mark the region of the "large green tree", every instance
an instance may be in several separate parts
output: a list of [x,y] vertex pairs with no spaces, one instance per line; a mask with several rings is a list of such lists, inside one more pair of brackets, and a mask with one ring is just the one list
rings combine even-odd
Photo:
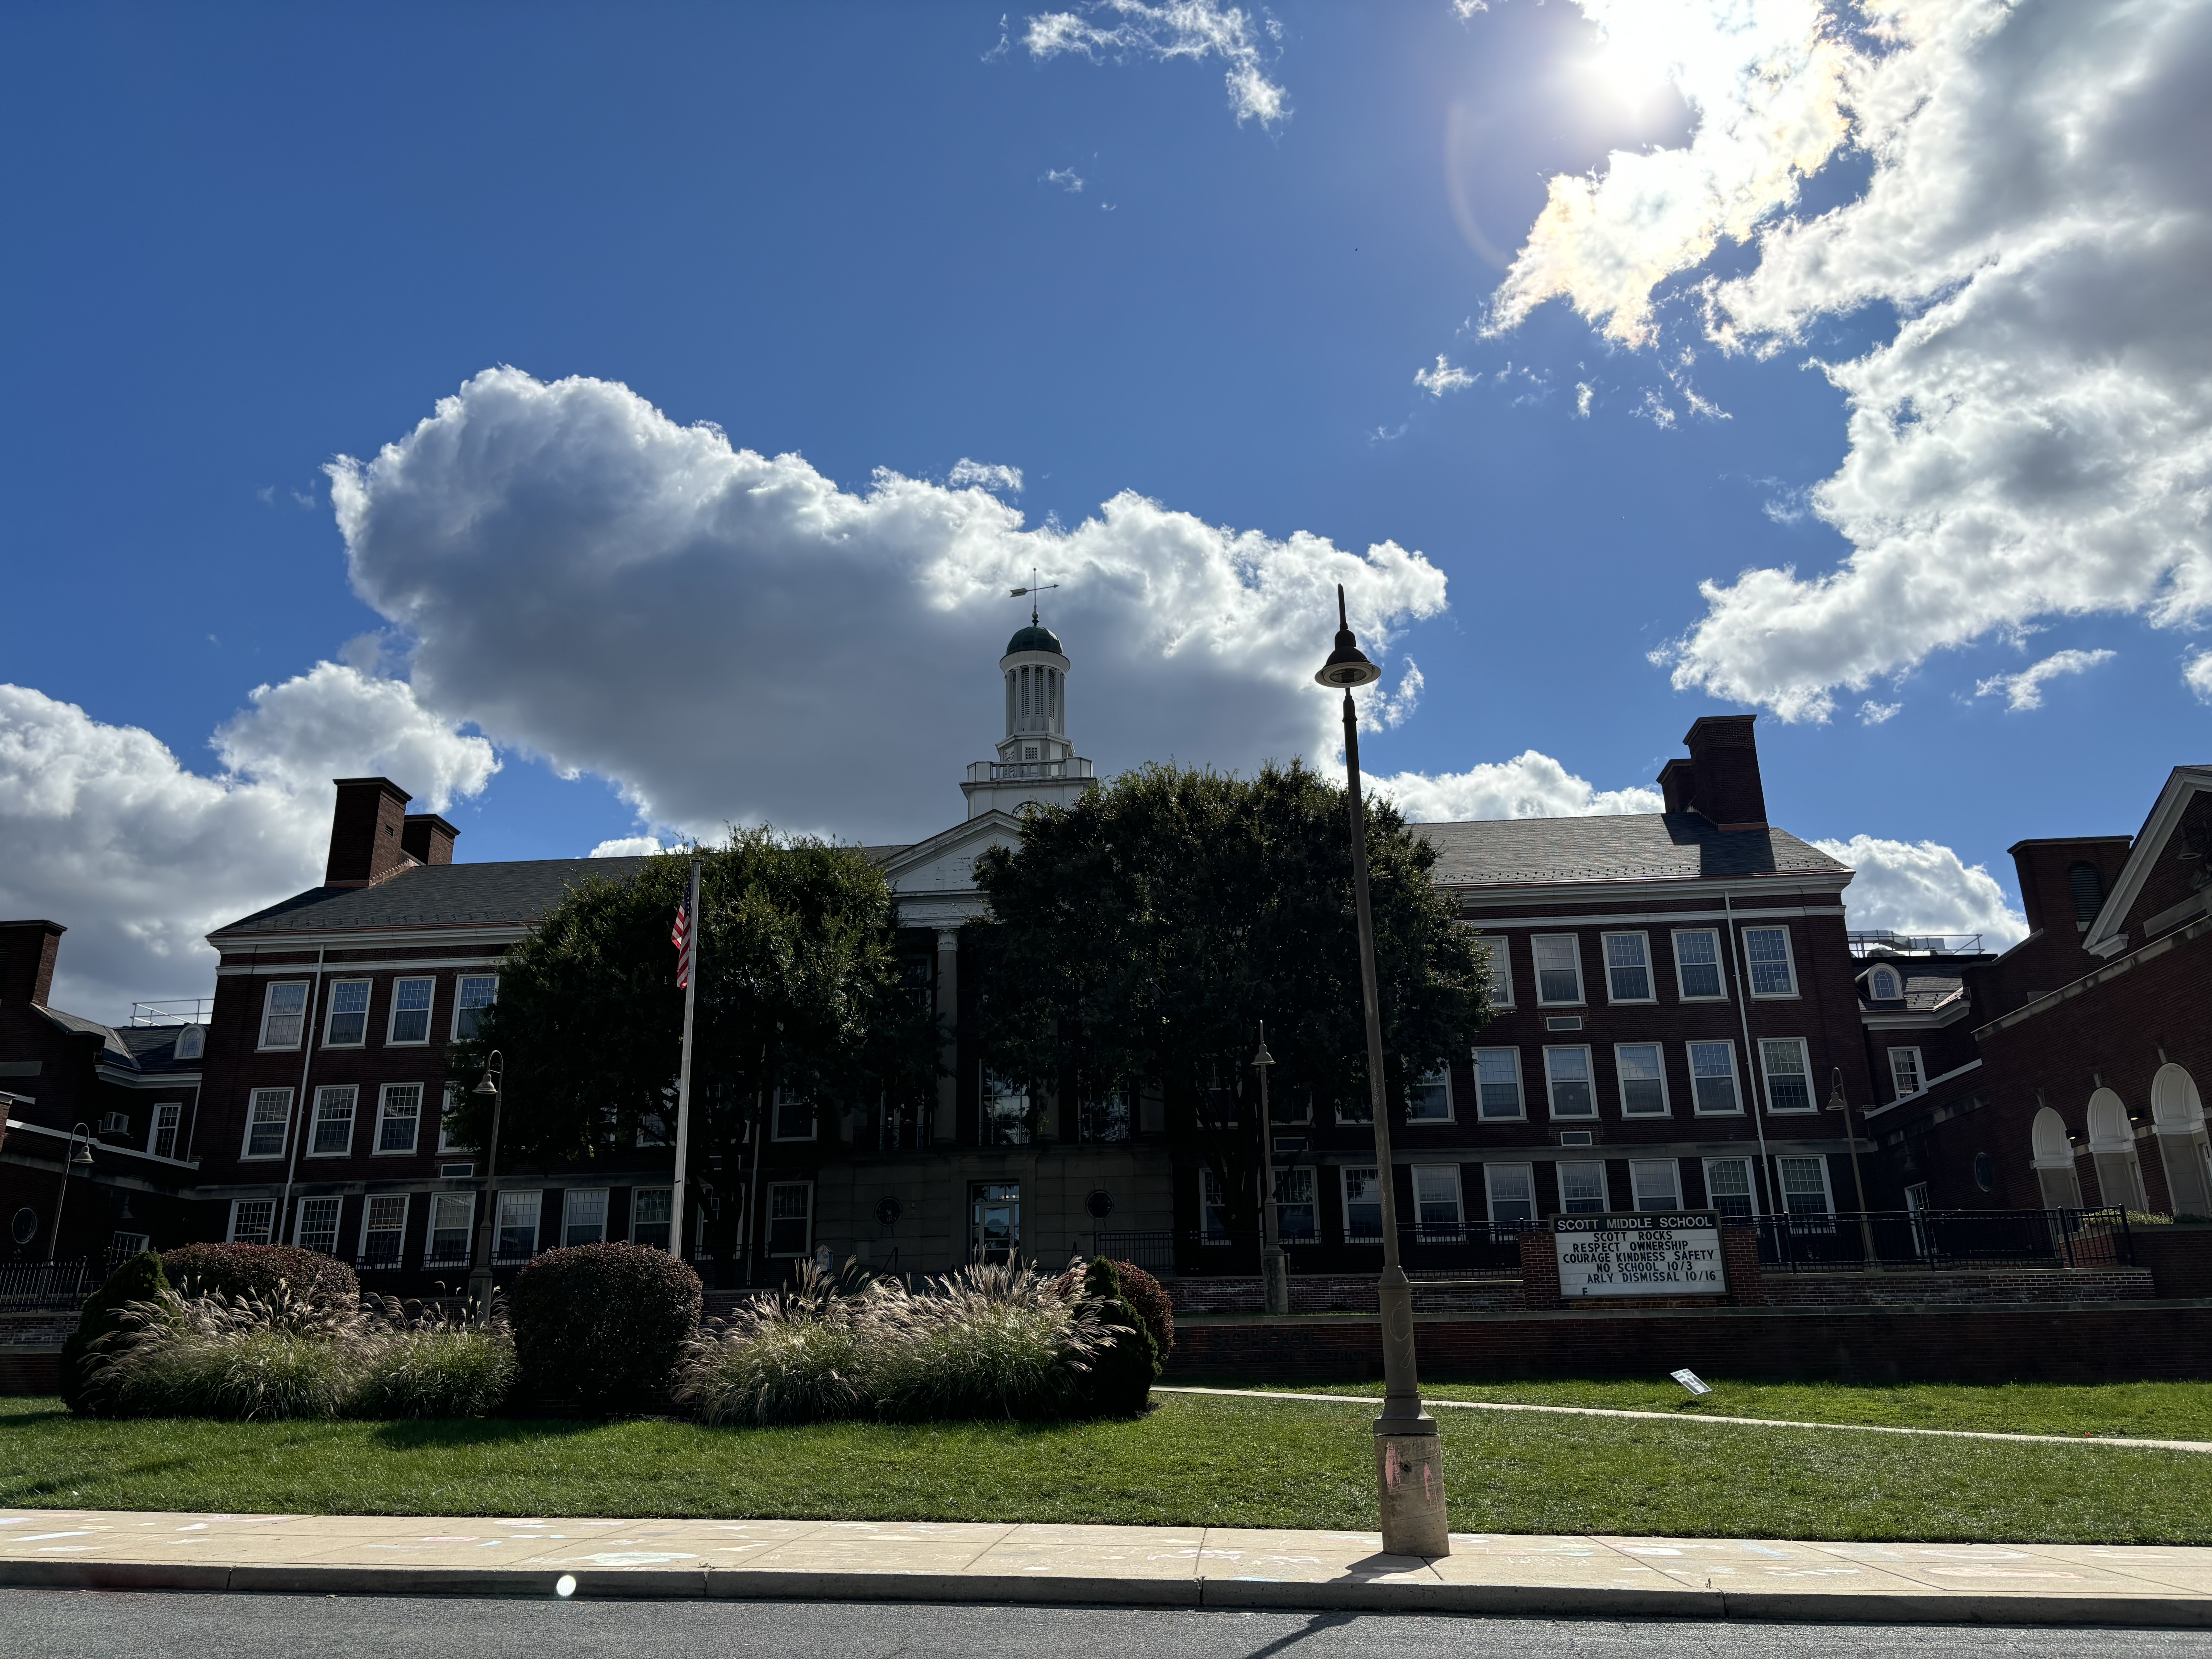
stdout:
[[[812,1101],[825,1135],[843,1114],[926,1097],[934,1089],[937,1044],[933,1018],[923,1000],[902,983],[892,897],[881,870],[858,848],[759,830],[732,830],[727,844],[703,850],[690,1170],[691,1202],[704,1201],[709,1247],[725,1275],[739,1240],[749,1142],[777,1091]],[[592,880],[571,890],[502,963],[499,995],[474,1041],[457,1045],[449,1067],[457,1079],[476,1079],[492,1049],[501,1053],[506,1090],[499,1165],[591,1158],[672,1132],[684,996],[676,985],[671,923],[689,885],[690,854],[657,856],[627,878]],[[489,1101],[464,1090],[449,1123],[465,1144],[485,1146],[492,1130]]]
[[[978,1005],[990,1069],[1042,1094],[1072,1088],[1084,1105],[1159,1091],[1172,1142],[1215,1174],[1234,1228],[1256,1231],[1259,1217],[1257,1084],[1250,1064],[1262,1018],[1277,1066],[1270,1085],[1279,1122],[1303,1108],[1364,1115],[1369,1097],[1346,792],[1295,763],[1245,777],[1154,764],[1122,775],[1073,805],[1030,810],[1018,848],[994,850],[977,861],[991,919],[979,932],[983,970]],[[1408,1083],[1460,1054],[1487,1017],[1487,952],[1430,878],[1435,854],[1387,800],[1371,801],[1365,814],[1389,1101],[1401,1111]]]

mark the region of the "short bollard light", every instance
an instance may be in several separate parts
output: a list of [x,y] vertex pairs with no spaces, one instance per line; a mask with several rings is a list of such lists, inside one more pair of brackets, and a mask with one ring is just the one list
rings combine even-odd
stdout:
[[563,1599],[570,1598],[574,1595],[577,1588],[577,1581],[574,1576],[564,1574],[558,1578],[554,1588],[556,1595]]

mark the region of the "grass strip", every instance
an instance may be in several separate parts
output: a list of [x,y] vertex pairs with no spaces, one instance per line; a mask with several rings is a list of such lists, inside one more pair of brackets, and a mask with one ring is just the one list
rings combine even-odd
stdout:
[[[54,1401],[0,1401],[0,1505],[212,1511],[985,1521],[1372,1529],[1371,1442],[1362,1406],[1167,1395],[1144,1419],[1069,1425],[957,1424],[731,1430],[660,1419],[601,1424],[517,1420],[244,1424],[191,1420],[95,1422],[70,1418]],[[1926,1540],[2212,1544],[2212,1458],[2189,1453],[1808,1435],[1801,1431],[1469,1413],[1444,1425],[1452,1526],[1459,1531]]]

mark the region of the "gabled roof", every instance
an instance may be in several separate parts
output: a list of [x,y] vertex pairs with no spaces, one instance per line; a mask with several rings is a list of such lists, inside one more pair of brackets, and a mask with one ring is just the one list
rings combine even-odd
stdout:
[[1771,829],[1722,831],[1699,813],[1689,812],[1419,823],[1408,827],[1438,853],[1432,879],[1448,886],[1574,884],[1594,882],[1751,878],[1763,875],[1850,878],[1850,867],[1787,832]]
[[2082,936],[2081,948],[2095,956],[2109,957],[2125,948],[2128,942],[2123,926],[2157,861],[2197,793],[2212,791],[2212,763],[2175,767],[2135,839],[2127,860],[2099,911]]
[[649,861],[643,856],[415,866],[371,886],[313,888],[222,927],[207,936],[216,945],[260,936],[434,927],[527,927],[534,924],[570,890],[592,880],[624,880]]

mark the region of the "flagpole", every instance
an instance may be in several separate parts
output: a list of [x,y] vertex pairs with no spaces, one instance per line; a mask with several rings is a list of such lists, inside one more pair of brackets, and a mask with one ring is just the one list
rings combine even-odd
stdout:
[[684,987],[685,996],[677,1113],[676,1147],[671,1207],[670,1253],[679,1261],[686,1260],[684,1220],[695,1013],[701,927],[700,908],[701,861],[695,849],[691,865],[687,908]]

